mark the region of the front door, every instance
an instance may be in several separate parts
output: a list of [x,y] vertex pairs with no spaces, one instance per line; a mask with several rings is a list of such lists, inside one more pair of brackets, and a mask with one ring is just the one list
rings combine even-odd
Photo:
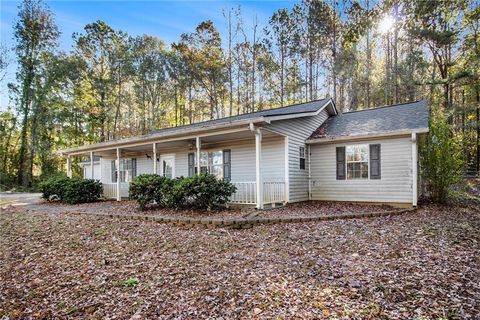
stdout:
[[160,158],[160,163],[161,175],[165,177],[172,178],[176,177],[175,176],[175,159],[174,155],[162,155]]

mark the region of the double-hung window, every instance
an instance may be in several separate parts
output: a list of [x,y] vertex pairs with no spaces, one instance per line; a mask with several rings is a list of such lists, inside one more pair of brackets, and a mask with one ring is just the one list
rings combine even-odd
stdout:
[[117,160],[112,160],[111,164],[112,168],[112,182],[117,182],[118,173],[120,177],[120,182],[129,182],[135,177],[136,173],[136,160],[137,159],[134,158],[130,159],[120,159],[119,168],[118,172],[117,169],[116,164]]
[[299,167],[301,170],[305,170],[306,161],[305,152],[305,146],[300,146],[299,149]]
[[369,144],[362,144],[360,145],[350,145],[346,146],[346,154],[347,176],[347,180],[360,179],[368,179],[369,155]]
[[[200,153],[200,173],[208,173],[214,175],[218,178],[222,178],[227,180],[231,180],[231,151],[229,148],[224,150],[202,151]],[[197,153],[189,153],[188,158],[188,164],[189,168],[188,171],[190,177],[197,173]]]
[[377,180],[381,180],[381,144],[358,144],[358,145],[336,146],[336,180],[359,180],[364,179]]
[[216,176],[218,178],[224,178],[223,167],[223,153],[220,149],[219,151],[205,152],[200,152],[200,168],[202,173],[209,173]]

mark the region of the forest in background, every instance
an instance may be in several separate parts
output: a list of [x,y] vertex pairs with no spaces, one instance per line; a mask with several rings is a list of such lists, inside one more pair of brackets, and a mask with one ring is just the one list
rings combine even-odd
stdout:
[[15,48],[0,47],[0,81],[4,81],[7,65],[15,61],[18,66],[15,81],[8,84],[9,108],[0,112],[0,184],[3,190],[15,186],[30,187],[43,178],[63,171],[65,162],[56,151],[69,147],[144,134],[157,129],[272,108],[328,97],[334,98],[339,111],[345,112],[423,99],[427,99],[433,112],[442,114],[447,120],[453,137],[461,142],[465,173],[479,173],[480,43],[480,6],[477,0],[383,0],[304,0],[289,8],[273,12],[268,22],[260,24],[257,18],[243,15],[241,6],[226,8],[223,12],[226,33],[222,35],[212,21],[203,21],[190,33],[182,34],[179,40],[167,46],[160,38],[148,35],[132,36],[101,21],[94,21],[72,35],[75,44],[68,53],[58,49],[60,31],[55,22],[55,15],[42,0],[25,0],[20,6],[14,29]]

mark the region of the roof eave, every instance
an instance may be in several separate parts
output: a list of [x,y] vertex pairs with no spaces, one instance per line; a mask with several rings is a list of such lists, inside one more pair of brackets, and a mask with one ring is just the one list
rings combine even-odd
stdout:
[[[336,108],[332,99],[330,98],[318,109],[316,111],[295,113],[273,116],[266,116],[264,117],[270,121],[274,121],[290,119],[304,117],[310,116],[314,116],[318,115],[321,111],[327,108],[327,112],[328,111],[330,116],[336,115],[338,114]],[[331,108],[330,109],[327,107],[331,106]]]
[[94,144],[65,149],[58,151],[59,155],[67,155],[75,153],[84,152],[109,147],[113,148],[118,147],[125,147],[134,144],[152,142],[156,141],[161,142],[162,139],[169,138],[173,138],[177,137],[181,139],[187,135],[196,134],[201,135],[202,132],[213,130],[219,130],[236,126],[247,125],[251,123],[268,123],[271,121],[262,116],[257,118],[245,119],[237,121],[231,121],[224,123],[191,128],[192,127],[187,126],[182,130],[174,132],[162,134],[161,132],[154,134],[139,136],[112,141],[108,141]]
[[413,133],[419,134],[424,133],[428,133],[429,131],[428,127],[423,128],[411,129],[402,130],[398,130],[385,132],[380,132],[361,134],[350,135],[340,136],[329,136],[322,138],[311,138],[306,140],[306,143],[311,144],[323,144],[328,143],[345,141],[354,140],[380,138],[384,137],[401,136],[410,135]]

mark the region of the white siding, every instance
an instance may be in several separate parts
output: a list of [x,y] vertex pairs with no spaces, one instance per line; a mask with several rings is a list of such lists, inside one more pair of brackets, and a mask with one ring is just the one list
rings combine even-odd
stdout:
[[308,156],[305,170],[301,170],[299,166],[299,147],[305,145],[305,140],[329,117],[327,112],[324,108],[318,115],[287,120],[280,120],[272,123],[267,128],[288,136],[289,144],[288,156],[289,160],[289,202],[303,201],[308,200]]
[[111,161],[115,160],[113,159],[115,158],[100,158],[100,160],[102,171],[101,177],[101,182],[106,183],[112,183],[111,174]]
[[[97,163],[94,163],[94,175],[93,179],[100,180],[101,178],[101,166],[99,162],[95,162]],[[92,179],[91,172],[91,168],[90,164],[84,164],[83,167],[83,177],[86,179]]]
[[[153,172],[153,157],[152,159],[148,159],[145,155],[143,155],[136,158],[137,167],[136,171],[137,175],[146,174],[152,174]],[[158,162],[157,165],[157,170],[159,170],[158,166]]]
[[[381,202],[408,203],[412,203],[412,173],[411,169],[412,151],[410,137],[402,137],[400,138],[382,139],[357,142],[349,142],[338,144],[316,145],[311,146],[312,199],[317,200],[350,201]],[[381,144],[381,180],[336,180],[336,147],[351,144],[373,144]]]
[[[202,148],[203,151],[230,149],[232,166],[231,168],[232,182],[255,182],[255,142],[252,134],[252,140],[249,140],[219,144],[213,147]],[[284,176],[284,140],[282,136],[277,138],[265,138],[262,142],[262,167],[261,167],[264,182],[285,181]],[[176,169],[176,176],[188,176],[188,153],[193,151],[185,151],[177,152],[175,161]]]
[[178,177],[184,176],[184,177],[188,176],[188,153],[192,152],[194,151],[192,151],[184,150],[175,152],[175,176]]

